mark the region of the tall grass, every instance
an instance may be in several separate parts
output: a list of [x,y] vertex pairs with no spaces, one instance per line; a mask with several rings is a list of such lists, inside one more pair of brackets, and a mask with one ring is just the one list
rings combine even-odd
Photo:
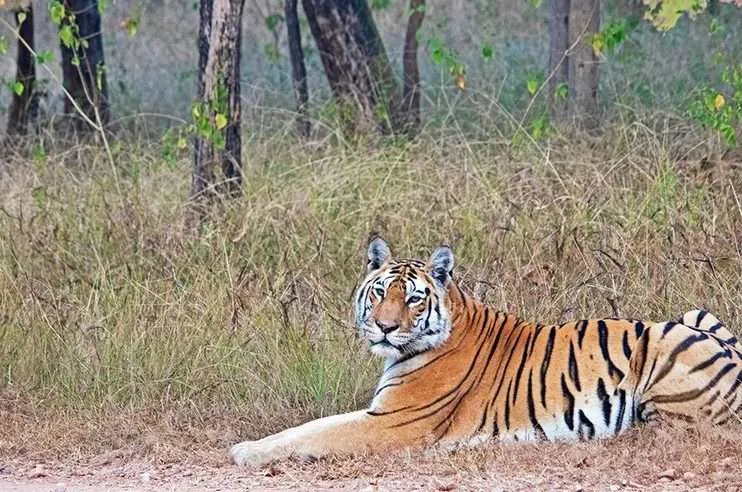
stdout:
[[[185,426],[221,445],[230,439],[256,437],[311,418],[360,407],[368,403],[380,366],[359,342],[352,327],[350,297],[365,268],[365,248],[371,232],[381,232],[401,257],[426,257],[439,242],[452,244],[457,258],[456,276],[465,287],[494,306],[545,322],[581,317],[618,316],[665,320],[704,304],[739,333],[742,325],[742,188],[738,166],[716,160],[712,144],[678,116],[694,87],[712,80],[717,69],[709,58],[721,44],[734,61],[738,45],[729,41],[740,19],[725,9],[721,21],[729,30],[712,39],[706,17],[663,36],[644,26],[601,65],[601,93],[607,110],[602,138],[576,134],[532,141],[518,131],[544,108],[538,101],[527,115],[526,77],[546,65],[545,13],[526,2],[429,2],[424,36],[441,36],[467,65],[467,91],[453,89],[446,75],[422,52],[425,127],[416,142],[346,142],[327,117],[326,89],[316,54],[308,53],[317,131],[313,143],[302,146],[293,138],[286,60],[268,64],[258,48],[271,39],[254,11],[246,17],[244,71],[244,197],[219,204],[204,224],[195,226],[188,211],[189,155],[162,158],[160,118],[178,120],[193,98],[196,12],[182,12],[165,0],[149,4],[137,38],[115,30],[121,17],[131,12],[133,2],[116,2],[104,17],[109,41],[108,66],[120,131],[111,148],[115,165],[93,143],[62,147],[43,131],[31,147],[0,162],[0,421],[0,452],[20,450],[24,439],[48,439],[63,434],[85,443],[104,433],[107,447],[133,439],[160,419],[182,434]],[[402,43],[397,5],[375,14],[394,60]],[[493,44],[495,60],[485,62],[478,51],[483,44]],[[42,27],[39,45],[53,46],[53,35]]]
[[637,126],[609,134],[597,145],[577,141],[536,151],[515,152],[497,142],[425,136],[414,143],[354,148],[335,146],[309,148],[290,143],[246,147],[248,165],[244,198],[222,203],[206,223],[197,228],[190,222],[186,203],[189,161],[186,155],[170,165],[159,157],[158,149],[121,144],[112,170],[95,147],[9,161],[0,180],[0,376],[4,390],[23,395],[34,408],[71,412],[96,411],[101,419],[123,410],[188,405],[202,413],[221,408],[241,416],[240,431],[253,437],[308,418],[360,407],[368,402],[379,367],[356,338],[350,321],[351,294],[363,272],[366,241],[372,231],[382,232],[400,256],[425,257],[439,242],[451,243],[457,256],[456,277],[470,290],[491,304],[543,322],[590,316],[622,316],[664,320],[704,304],[740,333],[742,298],[740,177],[737,168],[719,165],[703,171],[681,146],[668,145],[646,128]]

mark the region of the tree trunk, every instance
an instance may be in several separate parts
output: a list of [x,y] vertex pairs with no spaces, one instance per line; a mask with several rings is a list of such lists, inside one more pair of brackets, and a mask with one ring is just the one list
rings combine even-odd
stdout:
[[388,60],[385,49],[374,22],[366,0],[303,0],[303,6],[324,67],[325,72],[337,104],[339,113],[347,130],[358,130],[370,122],[384,133],[401,131],[404,123],[399,111],[401,104],[398,85]]
[[[78,115],[81,110],[87,118],[97,125],[105,126],[110,119],[106,76],[100,14],[98,7],[98,0],[64,0],[67,13],[59,28],[64,30],[67,26],[71,26],[77,42],[69,43],[61,42],[63,86],[73,99],[65,98],[64,113]],[[82,131],[88,131],[93,129],[84,119],[76,119],[75,129]]]
[[309,138],[311,129],[310,123],[307,117],[308,93],[304,55],[301,43],[301,36],[297,10],[297,0],[286,0],[285,7],[285,15],[287,28],[289,52],[292,71],[293,87],[297,108],[296,125],[298,135],[303,138]]
[[569,22],[570,0],[550,0],[549,6],[550,10],[549,27],[550,42],[548,75],[549,79],[548,86],[548,95],[550,116],[555,121],[562,121],[567,117],[568,103],[567,95],[564,90],[568,88],[569,72],[569,61],[567,55],[567,51],[569,47]]
[[25,135],[28,129],[29,115],[34,112],[32,105],[37,104],[37,99],[34,95],[35,91],[36,73],[34,39],[34,22],[32,5],[15,11],[16,22],[19,27],[17,49],[16,82],[22,90],[19,95],[14,86],[7,128],[8,135]]
[[417,54],[418,50],[418,43],[417,34],[424,20],[425,8],[425,0],[410,0],[410,14],[407,27],[403,56],[403,71],[404,81],[401,112],[404,119],[404,129],[409,136],[417,133],[421,124],[420,109],[420,79]]
[[569,43],[572,48],[569,59],[569,79],[570,112],[572,117],[579,125],[588,130],[596,129],[599,124],[597,93],[598,93],[598,58],[593,49],[590,41],[593,35],[599,31],[599,0],[571,0],[570,5],[569,32]]
[[[200,0],[198,103],[194,112],[197,133],[194,145],[194,163],[192,175],[191,199],[207,198],[214,195],[216,191],[222,191],[232,196],[240,194],[242,181],[240,123],[241,114],[240,99],[240,84],[241,22],[244,0]],[[215,183],[214,166],[220,162],[224,178],[219,184]]]

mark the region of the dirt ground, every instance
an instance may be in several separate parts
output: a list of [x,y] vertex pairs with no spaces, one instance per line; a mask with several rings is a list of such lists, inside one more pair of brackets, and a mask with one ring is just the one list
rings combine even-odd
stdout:
[[71,491],[94,492],[104,491],[279,490],[497,490],[630,491],[641,490],[664,491],[696,490],[729,492],[742,490],[742,423],[720,428],[684,428],[655,425],[630,432],[616,439],[596,442],[491,444],[482,448],[456,451],[435,450],[417,453],[322,460],[310,463],[285,461],[259,469],[237,468],[227,461],[227,450],[206,444],[202,449],[191,446],[178,451],[173,442],[160,444],[169,446],[167,453],[133,451],[121,449],[86,458],[44,458],[44,452],[24,452],[22,456],[11,456],[4,451],[0,467],[0,490],[12,492]]

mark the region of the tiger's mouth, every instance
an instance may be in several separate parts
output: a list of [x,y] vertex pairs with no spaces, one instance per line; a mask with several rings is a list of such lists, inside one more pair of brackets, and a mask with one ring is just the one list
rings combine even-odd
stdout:
[[402,350],[402,347],[398,346],[394,344],[385,337],[384,338],[376,342],[370,341],[370,347],[385,347],[394,348],[398,350]]

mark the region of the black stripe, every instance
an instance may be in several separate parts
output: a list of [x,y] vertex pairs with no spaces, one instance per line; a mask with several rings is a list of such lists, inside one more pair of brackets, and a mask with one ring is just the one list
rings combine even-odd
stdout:
[[577,361],[575,355],[574,346],[570,341],[570,346],[568,362],[568,370],[570,378],[575,385],[576,390],[581,393],[581,386],[580,382],[578,366]]
[[649,390],[667,376],[673,368],[679,355],[686,351],[696,343],[707,340],[708,336],[702,332],[693,332],[697,334],[688,336],[688,337],[675,347],[652,382],[645,390]]
[[380,387],[376,390],[374,394],[374,398],[384,390],[390,387],[398,386],[402,384],[403,384],[403,380],[398,382],[390,383],[385,384],[385,385]]
[[541,402],[543,407],[546,407],[547,376],[548,370],[552,357],[552,355],[556,333],[556,328],[552,326],[550,329],[549,335],[540,371],[541,393]]
[[[510,352],[503,355],[502,361],[498,366],[495,376],[494,381],[499,381],[493,396],[491,398],[489,404],[490,408],[494,406],[499,402],[498,398],[503,388],[506,381],[510,365],[513,360],[512,351],[517,346],[517,342],[524,331],[512,328],[504,342],[503,349],[507,350],[513,335],[517,334],[515,342],[511,348]],[[505,326],[508,320],[508,316],[506,314],[500,327],[500,332],[504,331]],[[508,400],[509,388],[505,396],[506,401]]]
[[703,320],[707,314],[707,312],[702,310],[699,310],[697,317],[695,326],[699,328],[701,327],[701,324]]
[[619,399],[619,406],[615,429],[614,433],[617,434],[622,430],[624,416],[626,404],[626,391],[622,389],[618,391]]
[[721,352],[721,351],[716,353],[711,357],[700,363],[692,368],[689,372],[689,374],[705,369],[712,365],[721,358],[728,358],[731,356],[731,352],[728,350]]
[[742,370],[740,370],[734,382],[730,388],[724,396],[724,400],[728,398],[735,392],[742,382]]
[[595,433],[595,428],[591,421],[588,419],[582,410],[578,411],[579,419],[579,425],[578,432],[580,435],[580,437],[584,437],[583,430],[583,425],[587,430],[587,436],[590,440],[594,437]]
[[637,321],[634,326],[635,330],[635,334],[637,339],[642,336],[643,332],[644,334],[645,327],[644,323],[641,321]]
[[527,400],[529,416],[530,421],[534,428],[536,433],[539,438],[544,440],[546,439],[546,435],[543,429],[540,425],[536,416],[535,409],[535,405],[533,392],[532,381],[533,372],[530,370],[528,380],[528,389]]
[[583,320],[579,322],[578,322],[577,326],[578,340],[578,345],[581,349],[582,348],[582,344],[585,336],[588,325],[588,320]]
[[528,358],[530,345],[535,338],[531,332],[526,341],[522,352],[521,361],[518,367],[515,378],[515,385],[512,398],[514,403],[517,401],[517,397],[519,389],[520,380],[525,366],[526,361]]
[[393,410],[386,411],[368,410],[366,413],[371,416],[380,416],[389,415],[407,410],[413,407],[409,404],[408,406],[400,407]]
[[666,335],[674,328],[680,324],[675,322],[669,321],[671,322],[666,322],[664,327],[662,337],[660,337],[660,340],[665,338]]
[[481,418],[480,423],[475,434],[478,434],[485,427],[487,419],[489,408],[485,405],[484,411]]
[[612,407],[609,396],[606,390],[605,384],[603,379],[599,378],[597,382],[597,397],[601,400],[602,404],[602,409],[604,420],[606,426],[610,425],[610,420]]
[[717,384],[722,377],[738,366],[733,362],[726,365],[702,388],[687,391],[680,393],[672,394],[658,395],[647,400],[647,402],[652,401],[656,403],[676,403],[688,401],[695,399],[699,397]]
[[628,336],[628,331],[625,331],[623,335],[622,345],[623,351],[624,354],[627,359],[631,359],[632,351],[629,343]]
[[603,320],[599,320],[598,325],[599,343],[603,357],[607,364],[609,376],[612,378],[615,373],[618,377],[617,378],[618,382],[624,378],[624,373],[615,365],[611,359],[608,346],[608,330],[606,322]]
[[707,331],[708,331],[711,333],[717,333],[720,329],[724,327],[724,326],[721,322],[717,322],[717,323],[710,327]]
[[510,431],[510,400],[507,396],[509,395],[512,383],[512,379],[508,386],[507,393],[506,391],[505,406],[505,424],[506,430]]
[[564,414],[564,418],[568,428],[570,431],[574,431],[574,411],[575,399],[568,387],[563,373],[561,376],[561,388],[565,406]]

